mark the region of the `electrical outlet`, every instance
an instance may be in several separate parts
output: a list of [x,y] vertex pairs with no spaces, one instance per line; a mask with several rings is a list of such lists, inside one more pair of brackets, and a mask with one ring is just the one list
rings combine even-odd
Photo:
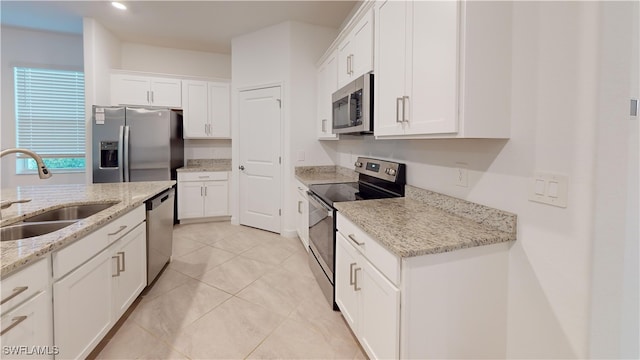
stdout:
[[463,163],[456,163],[457,166],[456,171],[455,185],[457,186],[464,187],[468,187],[468,173],[467,164]]

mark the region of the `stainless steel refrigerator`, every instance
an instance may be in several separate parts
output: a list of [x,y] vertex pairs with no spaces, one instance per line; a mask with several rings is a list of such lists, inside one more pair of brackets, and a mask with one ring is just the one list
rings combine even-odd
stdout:
[[93,183],[100,183],[169,180],[176,180],[176,169],[184,165],[184,148],[182,128],[182,116],[181,112],[165,108],[110,106],[100,106],[94,105],[92,123]]

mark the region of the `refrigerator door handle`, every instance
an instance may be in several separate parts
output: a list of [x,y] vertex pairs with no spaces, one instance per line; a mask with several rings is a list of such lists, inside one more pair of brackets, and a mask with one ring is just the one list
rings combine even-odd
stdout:
[[120,126],[119,128],[118,145],[118,163],[119,181],[122,182],[124,181],[124,146],[123,148],[124,130],[125,126]]
[[124,127],[124,182],[129,182],[130,180],[130,175],[129,160],[130,156],[129,151],[130,127],[126,125]]

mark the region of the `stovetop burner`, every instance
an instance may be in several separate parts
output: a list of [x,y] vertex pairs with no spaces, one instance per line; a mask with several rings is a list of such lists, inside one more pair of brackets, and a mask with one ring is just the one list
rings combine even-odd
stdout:
[[317,195],[326,203],[332,206],[334,202],[338,202],[362,200],[387,198],[399,196],[394,194],[374,188],[375,187],[359,182],[350,182],[346,183],[318,184],[309,186],[309,190]]

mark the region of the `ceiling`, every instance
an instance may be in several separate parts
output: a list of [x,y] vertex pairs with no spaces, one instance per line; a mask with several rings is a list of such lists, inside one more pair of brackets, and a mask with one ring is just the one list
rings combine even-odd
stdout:
[[129,8],[124,12],[111,6],[109,1],[9,1],[1,0],[0,5],[0,17],[2,25],[78,34],[82,34],[82,17],[93,17],[122,41],[189,50],[223,53],[231,53],[231,38],[266,27],[290,20],[339,29],[359,1],[347,0],[341,1],[244,1],[240,0],[230,1],[122,1]]

